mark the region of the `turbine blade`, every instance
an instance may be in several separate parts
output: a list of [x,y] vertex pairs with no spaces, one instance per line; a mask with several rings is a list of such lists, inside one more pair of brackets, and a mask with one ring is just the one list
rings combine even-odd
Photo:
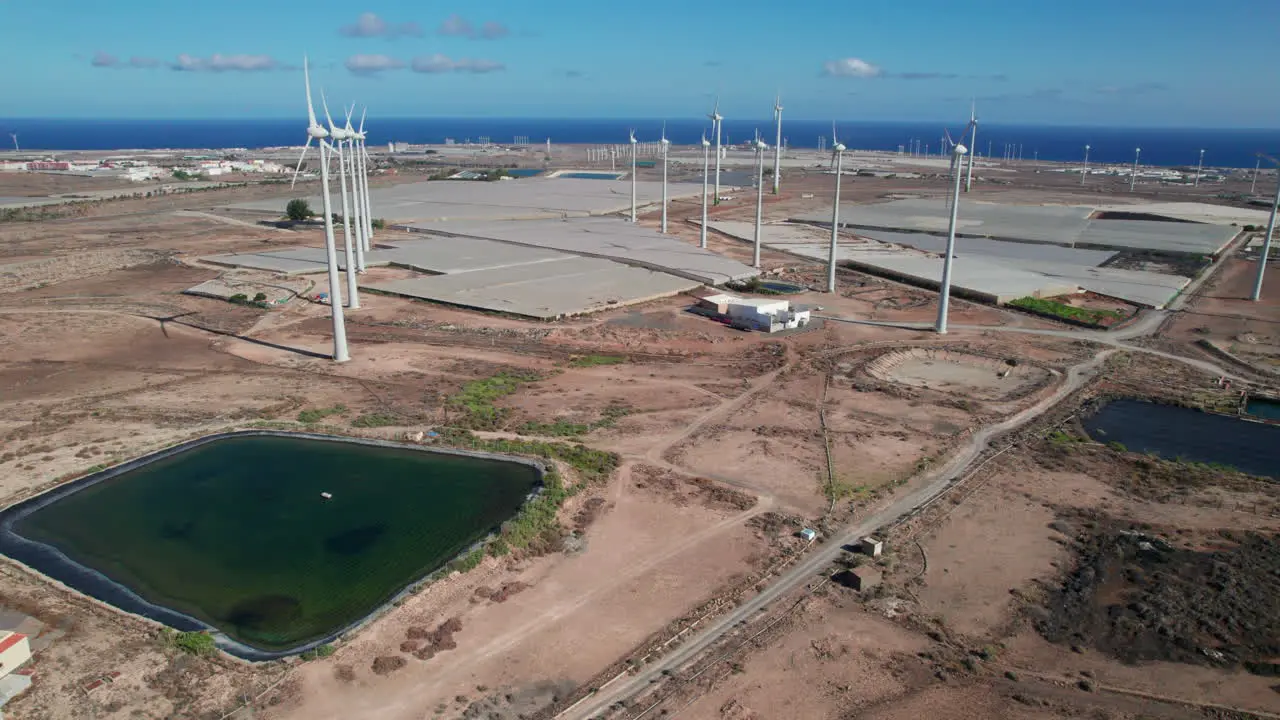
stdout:
[[350,122],[351,116],[354,110],[354,103],[346,111],[345,129],[349,130],[353,129]]
[[291,190],[296,185],[296,181],[307,152],[307,151],[313,139],[309,134],[301,154],[291,182]]
[[328,108],[324,90],[322,89],[321,93],[322,99],[322,104],[327,122],[331,132],[336,129],[333,122]]
[[314,109],[309,79],[309,72],[308,59],[304,55],[304,80],[306,88],[306,93],[307,107],[309,122],[309,127],[318,125]]
[[360,120],[358,132],[363,133],[364,124],[367,111],[367,107],[362,109],[362,112]]

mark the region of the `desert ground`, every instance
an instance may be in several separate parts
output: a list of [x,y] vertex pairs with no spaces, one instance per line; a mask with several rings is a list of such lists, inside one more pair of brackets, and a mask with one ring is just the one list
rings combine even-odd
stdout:
[[[792,299],[821,307],[822,321],[780,337],[738,331],[688,312],[688,295],[546,323],[368,293],[346,319],[352,361],[332,364],[328,306],[307,299],[328,288],[324,274],[288,279],[211,266],[201,256],[322,243],[318,229],[279,227],[216,209],[249,199],[291,196],[286,185],[248,185],[183,194],[109,200],[61,216],[16,218],[0,226],[0,502],[9,505],[96,470],[190,439],[231,429],[261,427],[402,440],[408,432],[437,430],[440,443],[542,452],[577,491],[559,508],[556,525],[532,544],[427,585],[338,642],[327,657],[248,663],[220,654],[196,657],[166,643],[159,625],[94,601],[6,558],[0,608],[34,617],[46,639],[30,664],[33,686],[4,708],[16,718],[654,718],[1280,717],[1277,557],[1280,494],[1273,481],[1133,453],[1088,440],[1079,416],[1110,397],[1139,397],[1201,407],[1224,408],[1243,388],[1275,393],[1279,276],[1259,304],[1245,300],[1258,259],[1232,247],[1172,311],[1142,313],[1109,331],[1083,330],[1019,311],[953,299],[949,335],[920,328],[937,313],[937,293],[841,268],[836,293],[824,293],[825,267],[783,253],[763,252],[765,274],[816,288]],[[975,199],[1042,203],[1210,200],[1223,188],[1148,188],[1132,195],[1115,180],[1088,188],[1025,164],[975,187]],[[780,196],[765,196],[765,219],[781,220],[831,205],[832,177],[815,169],[788,171]],[[946,177],[857,179],[845,185],[845,202],[944,194]],[[184,294],[183,290],[212,279],[287,287],[288,302],[267,308]],[[522,379],[481,413],[457,401],[467,388],[504,373]],[[872,521],[886,553],[875,560],[840,549],[840,538]],[[4,179],[0,195],[82,191],[81,183]],[[697,244],[697,201],[672,203],[673,234]],[[744,193],[712,210],[713,218],[751,220],[754,198]],[[878,571],[878,586],[858,592],[830,578],[852,569]],[[711,250],[750,263],[751,246],[712,232]],[[573,460],[579,445],[608,460],[602,470]],[[657,228],[658,214],[650,207],[640,221]]]

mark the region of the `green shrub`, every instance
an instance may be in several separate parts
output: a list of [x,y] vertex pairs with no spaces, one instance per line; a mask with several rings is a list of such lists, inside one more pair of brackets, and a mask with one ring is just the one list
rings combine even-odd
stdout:
[[384,219],[380,218],[376,218],[371,221],[371,227],[376,230],[385,229],[386,223]]
[[459,391],[447,400],[447,404],[451,409],[464,413],[461,417],[451,418],[451,424],[464,428],[490,430],[499,428],[506,415],[506,410],[493,406],[495,401],[518,390],[522,384],[539,380],[540,376],[535,373],[525,372],[501,372],[489,378],[468,382]]
[[261,303],[267,301],[267,294],[263,292],[259,292],[254,296],[253,301],[257,303]]
[[166,644],[187,653],[199,656],[206,656],[214,654],[217,650],[215,641],[211,635],[205,631],[179,632],[166,628],[163,632],[163,638]]
[[243,293],[238,293],[233,295],[229,298],[231,302],[241,304],[248,302],[248,296]]
[[1080,308],[1045,299],[1029,297],[1025,297],[1008,302],[1010,306],[1028,310],[1035,313],[1060,318],[1067,319],[1086,324],[1095,325],[1101,325],[1106,319],[1116,320],[1122,318],[1123,314],[1117,311]]
[[1123,444],[1117,441],[1111,441],[1107,443],[1107,447],[1117,452],[1122,453],[1127,452],[1127,447]]
[[569,362],[570,367],[583,367],[604,366],[625,363],[626,357],[607,355],[597,355],[593,354],[577,357]]
[[328,657],[334,654],[337,650],[330,644],[323,644],[312,649],[303,652],[299,654],[299,658],[304,661],[309,661]]
[[347,409],[345,405],[339,404],[329,408],[324,408],[310,409],[299,412],[297,419],[300,422],[307,424],[313,424],[320,421],[326,417],[346,412]]
[[286,215],[290,221],[299,222],[306,220],[315,214],[310,207],[308,201],[304,199],[294,199],[289,201],[286,207]]
[[372,428],[402,425],[405,424],[403,420],[391,415],[379,413],[370,413],[361,415],[352,421],[351,425],[355,427]]

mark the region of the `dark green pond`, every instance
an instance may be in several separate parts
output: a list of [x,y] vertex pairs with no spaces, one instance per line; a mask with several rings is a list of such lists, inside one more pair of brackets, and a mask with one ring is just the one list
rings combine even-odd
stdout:
[[[18,535],[57,548],[76,563],[94,569],[153,604],[190,616],[253,648],[270,651],[290,649],[333,634],[357,622],[407,586],[437,568],[513,516],[540,481],[537,469],[521,463],[315,439],[251,436],[220,439],[88,485],[11,522],[11,530]],[[101,598],[93,589],[42,567],[53,576]]]

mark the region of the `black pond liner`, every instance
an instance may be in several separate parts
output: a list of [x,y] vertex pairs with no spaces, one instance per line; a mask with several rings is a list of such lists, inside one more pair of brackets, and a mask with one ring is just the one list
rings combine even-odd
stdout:
[[1253,475],[1280,479],[1280,427],[1244,417],[1211,413],[1195,409],[1128,398],[1117,398],[1107,402],[1081,418],[1082,425],[1091,438],[1102,443],[1119,442],[1129,451],[1141,453],[1153,452],[1166,459],[1184,459],[1204,463],[1219,463]]
[[[425,447],[387,441],[299,432],[248,430],[215,434],[178,444],[70,482],[0,511],[0,553],[70,588],[123,611],[155,621],[179,631],[209,631],[221,650],[244,660],[265,661],[291,656],[328,643],[378,617],[395,603],[431,579],[448,561],[407,585],[366,615],[324,637],[285,650],[267,651],[235,640],[216,628],[185,614],[151,602],[99,571],[76,562],[52,546],[25,538],[14,531],[14,524],[32,513],[82,489],[154,462],[218,440],[240,437],[275,437],[355,444],[393,449],[410,449],[433,454],[455,455],[523,464],[536,469],[539,483],[525,501],[525,505],[543,489],[544,463],[529,458],[440,447]],[[485,541],[487,537],[456,556],[463,556]]]

